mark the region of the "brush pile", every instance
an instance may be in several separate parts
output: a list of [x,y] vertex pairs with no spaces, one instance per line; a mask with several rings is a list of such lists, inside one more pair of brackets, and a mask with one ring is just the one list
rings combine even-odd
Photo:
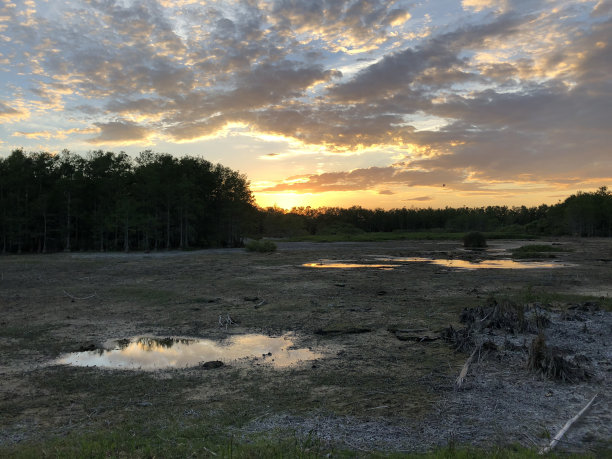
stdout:
[[[519,304],[511,301],[489,298],[484,305],[473,308],[466,308],[461,312],[459,320],[465,327],[457,329],[451,325],[440,332],[441,339],[449,343],[458,352],[471,353],[474,349],[478,350],[478,355],[494,356],[499,360],[522,362],[522,366],[549,379],[567,382],[576,382],[588,379],[592,374],[582,365],[589,362],[574,350],[547,345],[546,338],[546,330],[551,323],[550,311],[539,303],[531,304]],[[592,304],[584,306],[570,306],[566,309],[570,312],[595,309]],[[564,312],[558,316],[562,320],[579,320]]]
[[580,381],[589,379],[591,375],[590,371],[580,366],[579,361],[587,358],[579,355],[572,358],[568,358],[561,349],[547,346],[545,337],[543,333],[539,333],[537,337],[532,342],[529,348],[527,366],[528,369],[537,372],[550,379],[574,383]]

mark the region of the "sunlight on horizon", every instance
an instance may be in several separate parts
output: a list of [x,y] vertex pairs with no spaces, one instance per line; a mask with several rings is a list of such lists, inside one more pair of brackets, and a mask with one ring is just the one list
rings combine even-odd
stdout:
[[357,191],[351,191],[311,193],[285,192],[278,193],[258,192],[253,193],[256,205],[262,208],[276,207],[288,211],[294,208],[305,207],[317,208],[330,207],[350,208],[355,206],[370,209],[381,208],[387,210],[398,208],[418,209],[427,208],[446,208],[502,206],[513,207],[536,207],[540,205],[553,205],[580,191],[588,191],[576,189],[565,190],[559,193],[551,194],[549,190],[536,193],[527,189],[522,193],[517,191],[514,195],[501,198],[493,194],[476,195],[459,191],[432,192],[430,188],[420,187],[387,195],[367,190]]

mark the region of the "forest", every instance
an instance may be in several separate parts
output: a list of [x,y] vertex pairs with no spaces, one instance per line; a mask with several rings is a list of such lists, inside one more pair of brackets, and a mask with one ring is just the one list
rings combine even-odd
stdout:
[[15,150],[8,156],[0,159],[0,244],[2,253],[37,253],[92,250],[104,251],[157,250],[242,246],[245,237],[292,237],[380,232],[500,232],[506,234],[599,237],[612,237],[612,193],[604,186],[593,192],[580,192],[553,206],[524,207],[491,206],[478,208],[366,209],[356,206],[349,208],[328,207],[316,209],[300,207],[287,211],[275,207],[264,209],[256,207],[246,175],[198,157],[179,157],[144,150],[135,159],[124,153],[93,151],[83,157],[65,150],[58,154]]
[[245,231],[243,225],[255,211],[252,194],[245,176],[219,164],[215,165],[203,159],[186,156],[181,158],[145,151],[134,159],[124,153],[94,151],[83,157],[67,151],[54,155],[44,152],[26,153],[16,149],[7,157],[0,160],[0,251],[13,253],[83,250],[147,250],[240,245]]
[[289,213],[275,207],[259,211],[257,231],[261,235],[275,237],[296,237],[310,235],[324,235],[353,234],[376,232],[427,232],[456,233],[473,231],[501,233],[498,236],[555,236],[612,237],[612,193],[604,186],[593,192],[580,192],[555,205],[542,205],[535,207],[514,207],[502,206],[446,208],[436,209],[430,208],[366,209],[356,206],[349,208],[330,207],[315,209],[308,207],[293,208]]

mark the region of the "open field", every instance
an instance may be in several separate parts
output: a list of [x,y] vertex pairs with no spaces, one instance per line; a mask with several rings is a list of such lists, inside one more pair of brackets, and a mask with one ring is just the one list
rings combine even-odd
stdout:
[[[511,250],[530,242],[513,240],[493,240],[488,252],[466,252],[457,241],[401,241],[346,243],[280,242],[276,254],[249,253],[242,249],[149,253],[67,253],[0,257],[0,455],[60,456],[86,454],[181,456],[288,455],[316,456],[430,451],[439,446],[474,445],[486,448],[515,443],[534,450],[542,446],[597,393],[593,407],[556,448],[563,451],[598,454],[612,447],[612,239],[561,239],[537,244],[560,244],[553,261],[567,263],[567,267],[532,269],[460,269],[415,261],[397,261],[412,258],[468,259],[510,258]],[[212,338],[218,340],[245,333],[292,334],[296,346],[322,353],[324,357],[286,368],[274,368],[263,358],[246,362],[228,362],[220,368],[195,367],[148,372],[58,365],[52,361],[64,353],[101,347],[109,340],[139,336]],[[460,390],[453,385],[471,351],[458,351],[438,336],[445,327],[460,328],[460,311],[492,303],[492,299],[534,307],[551,320],[544,332],[548,341],[580,361],[589,378],[572,381],[553,381],[526,368],[527,350],[538,331],[485,330],[474,339],[496,342],[496,350],[476,357]],[[397,265],[390,267],[321,268],[302,265],[325,260],[357,264]],[[235,322],[219,326],[219,315]]]

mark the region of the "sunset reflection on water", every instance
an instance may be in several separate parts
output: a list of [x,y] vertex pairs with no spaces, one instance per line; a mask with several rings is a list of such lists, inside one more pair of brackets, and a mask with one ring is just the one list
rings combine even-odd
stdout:
[[391,270],[402,266],[407,263],[426,263],[451,268],[467,270],[484,269],[544,269],[566,267],[571,266],[565,263],[555,262],[529,261],[517,261],[509,259],[493,259],[473,261],[458,259],[434,259],[418,257],[378,257],[374,259],[379,262],[391,262],[390,264],[360,263],[328,261],[323,260],[318,262],[305,263],[301,266],[313,268],[345,269],[360,268],[365,268]]
[[322,357],[322,354],[306,349],[293,348],[293,338],[289,335],[274,337],[257,334],[248,334],[239,336],[233,336],[224,341],[184,338],[160,338],[142,337],[129,340],[115,341],[116,348],[108,350],[104,349],[66,354],[60,357],[55,363],[79,366],[93,366],[106,368],[152,370],[166,368],[184,368],[194,366],[207,361],[236,362],[242,360],[252,361],[257,360],[276,368],[288,367],[303,361],[313,360]]

